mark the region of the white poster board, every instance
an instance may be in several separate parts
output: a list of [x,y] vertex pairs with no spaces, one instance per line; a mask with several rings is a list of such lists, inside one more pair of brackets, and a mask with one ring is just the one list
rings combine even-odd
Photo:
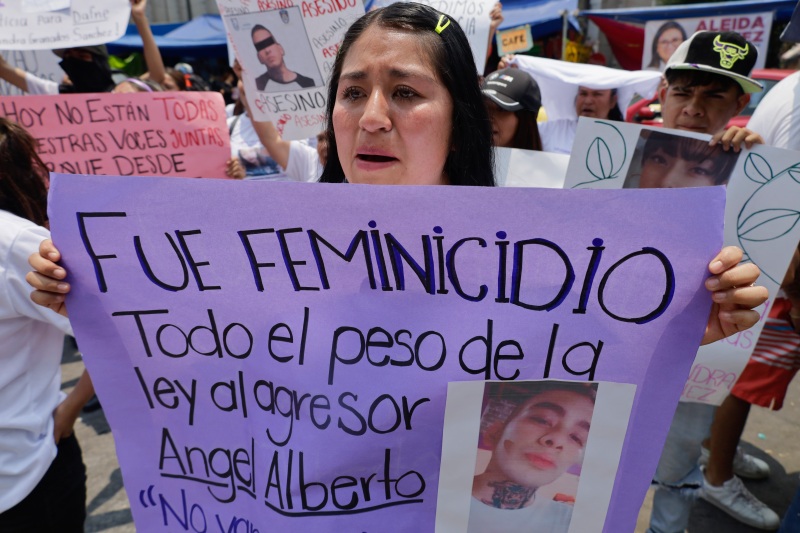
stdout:
[[117,39],[123,35],[127,29],[130,12],[130,0],[106,0],[99,2],[88,0],[3,0],[0,4],[0,48],[11,50],[44,50],[82,46],[100,45]]
[[497,185],[503,187],[563,188],[569,161],[569,155],[529,150],[506,148],[495,148],[495,177]]
[[[456,21],[463,30],[466,35],[470,45],[478,72],[483,73],[485,67],[488,49],[490,18],[489,14],[497,0],[414,0],[415,2],[425,4],[450,17]],[[377,0],[372,4],[374,8],[384,7],[395,2],[397,0]]]
[[[762,270],[757,284],[767,287],[769,294],[768,302],[756,309],[762,317],[753,328],[701,348],[698,352],[681,400],[713,404],[720,404],[735,383],[753,351],[781,282],[800,239],[800,211],[797,200],[800,196],[800,153],[756,144],[752,149],[744,149],[739,153],[727,152],[711,155],[720,181],[726,182],[725,245],[736,245],[744,251],[745,259],[754,263]],[[567,173],[565,188],[599,188],[604,189],[635,188],[647,180],[656,179],[646,165],[657,135],[663,133],[676,138],[693,139],[706,146],[711,136],[631,124],[581,118],[579,124]],[[660,186],[690,186],[685,182],[679,184],[661,182]],[[675,206],[675,217],[681,217],[681,206]],[[699,182],[692,185],[706,185]]]
[[[290,5],[291,2],[260,2],[256,5],[244,4],[237,0],[218,0],[218,4],[232,48],[244,70],[243,79],[246,94],[254,120],[271,120],[285,140],[303,139],[315,136],[324,126],[327,101],[327,81],[343,36],[353,21],[365,13],[361,0],[344,0],[339,3]],[[276,72],[289,70],[292,80],[284,83],[276,80]]]
[[701,17],[670,20],[654,20],[646,22],[642,64],[642,69],[654,70],[662,72],[668,59],[680,43],[698,31],[714,31],[718,32],[733,31],[739,33],[748,41],[752,42],[758,48],[758,57],[754,68],[764,68],[768,50],[769,40],[773,18],[773,12]]
[[[60,83],[65,74],[59,65],[61,59],[49,50],[31,50],[27,51],[19,50],[0,50],[0,53],[11,66],[19,68],[35,76],[58,83]],[[5,96],[16,96],[25,95],[25,92],[1,79],[0,82],[0,95]]]

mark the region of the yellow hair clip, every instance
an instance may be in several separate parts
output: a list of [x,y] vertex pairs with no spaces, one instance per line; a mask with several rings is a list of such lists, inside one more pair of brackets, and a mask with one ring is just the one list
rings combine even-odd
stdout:
[[435,31],[439,34],[440,34],[449,26],[451,21],[445,16],[447,15],[441,15],[439,18]]

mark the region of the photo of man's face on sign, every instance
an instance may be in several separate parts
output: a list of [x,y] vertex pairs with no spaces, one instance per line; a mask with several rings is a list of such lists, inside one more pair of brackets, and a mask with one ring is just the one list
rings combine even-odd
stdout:
[[322,78],[311,48],[299,7],[292,7],[279,10],[237,16],[231,18],[239,61],[247,72],[254,78],[255,90],[260,92],[275,93],[286,92],[323,86]]
[[[449,386],[438,505],[437,530],[446,533],[519,533],[537,531],[564,533],[570,531],[601,532],[624,437],[635,388],[626,384],[549,380],[507,382],[455,383]],[[582,492],[593,496],[581,497]],[[457,515],[459,523],[451,518]]]
[[[516,383],[487,383],[485,393],[475,477],[473,483],[470,531],[477,531],[472,520],[481,523],[485,514],[496,509],[522,512],[509,514],[508,520],[537,523],[548,531],[568,529],[577,492],[580,470],[591,426],[598,384],[558,381]],[[543,489],[558,480],[559,484],[549,490]]]
[[642,129],[623,188],[675,188],[726,185],[737,162],[739,154],[732,151],[725,151],[720,145],[710,146],[707,140],[691,138],[666,132]]

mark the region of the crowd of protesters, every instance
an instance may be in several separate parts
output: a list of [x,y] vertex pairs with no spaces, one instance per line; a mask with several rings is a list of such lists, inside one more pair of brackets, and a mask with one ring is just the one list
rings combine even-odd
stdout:
[[[226,165],[227,176],[239,179],[337,182],[493,185],[492,146],[569,154],[579,116],[622,121],[625,104],[618,89],[575,82],[567,119],[546,121],[549,106],[534,70],[512,57],[502,58],[499,69],[473,78],[473,59],[457,24],[435,38],[452,39],[450,57],[419,58],[420,68],[438,81],[431,91],[447,105],[394,119],[364,94],[354,93],[346,103],[329,108],[327,128],[308,141],[284,140],[273,122],[253,120],[238,63],[206,81],[186,62],[166,67],[145,14],[147,0],[131,0],[131,16],[141,36],[147,72],[140,76],[121,76],[111,69],[104,45],[55,50],[66,76],[61,83],[40,79],[0,59],[0,77],[31,95],[103,92],[220,91],[228,103],[231,156]],[[93,396],[88,374],[65,399],[60,393],[59,368],[63,334],[72,334],[63,303],[68,288],[58,252],[48,240],[46,201],[48,175],[31,136],[20,126],[0,117],[0,426],[0,531],[82,531],[85,514],[85,470],[72,428],[82,406]],[[800,253],[796,250],[758,346],[740,381],[719,408],[682,402],[677,409],[654,480],[656,487],[649,533],[676,533],[686,530],[694,498],[701,497],[744,523],[765,530],[777,530],[782,518],[751,494],[741,480],[769,477],[769,465],[741,450],[739,439],[752,404],[778,410],[800,362]],[[667,57],[654,45],[653,67],[664,77],[657,80],[664,128],[709,134],[720,149],[737,151],[760,144],[800,150],[800,135],[792,134],[798,112],[784,96],[798,85],[799,76],[790,76],[763,99],[747,128],[725,127],[762,88],[750,75],[757,58],[757,48],[735,32],[703,32],[681,36]],[[339,76],[356,61],[374,91],[383,91],[379,78],[400,55],[420,53],[412,39],[432,39],[416,27],[439,15],[427,8],[392,7],[367,14],[349,29],[331,77],[329,98],[336,101]],[[712,279],[725,280],[712,290],[713,309],[707,343],[752,326],[758,317],[752,310],[767,298],[763,287],[751,286],[759,273],[753,265],[740,264],[741,250],[724,249],[711,270]],[[412,139],[399,155],[414,158],[413,177],[399,172],[371,175],[346,156],[356,134],[377,135],[394,127]],[[715,39],[750,50],[730,68],[709,52]],[[700,186],[683,175],[671,179],[665,169],[657,181],[642,180],[641,187]],[[653,149],[649,161],[664,168],[682,153],[665,146]],[[499,2],[491,12],[490,41],[503,19]],[[696,166],[713,157],[711,151],[695,158]],[[790,514],[783,530],[799,527]],[[667,27],[662,36],[679,38],[673,27]],[[380,100],[388,109],[392,95]],[[376,35],[377,25],[390,30]],[[454,105],[469,112],[454,113]]]

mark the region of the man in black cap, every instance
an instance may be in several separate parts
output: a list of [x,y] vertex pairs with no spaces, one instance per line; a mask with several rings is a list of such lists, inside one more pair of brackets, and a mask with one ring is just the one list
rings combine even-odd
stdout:
[[[664,127],[713,135],[712,142],[721,144],[725,150],[740,151],[742,144],[749,147],[764,140],[751,130],[735,127],[725,129],[729,120],[741,112],[750,100],[750,95],[762,90],[762,85],[748,76],[757,59],[757,48],[736,32],[697,32],[678,47],[669,60],[665,73],[666,83],[660,91]],[[733,506],[739,506],[739,520],[746,519],[750,525],[764,529],[777,529],[777,515],[751,495],[741,483],[716,488],[704,482],[703,473],[696,467],[701,455],[701,444],[708,434],[716,407],[705,404],[681,402],[676,410],[654,479],[658,489],[654,495],[649,533],[683,533],[687,527],[692,504],[686,493],[698,495],[724,510]],[[756,463],[753,457],[743,454],[739,462],[750,468]]]
[[53,52],[63,59],[59,64],[67,75],[68,80],[61,84],[37,77],[17,67],[11,66],[0,54],[0,78],[32,95],[43,94],[108,92],[114,85],[108,60],[108,53],[104,44],[97,46],[86,46],[55,50]]

